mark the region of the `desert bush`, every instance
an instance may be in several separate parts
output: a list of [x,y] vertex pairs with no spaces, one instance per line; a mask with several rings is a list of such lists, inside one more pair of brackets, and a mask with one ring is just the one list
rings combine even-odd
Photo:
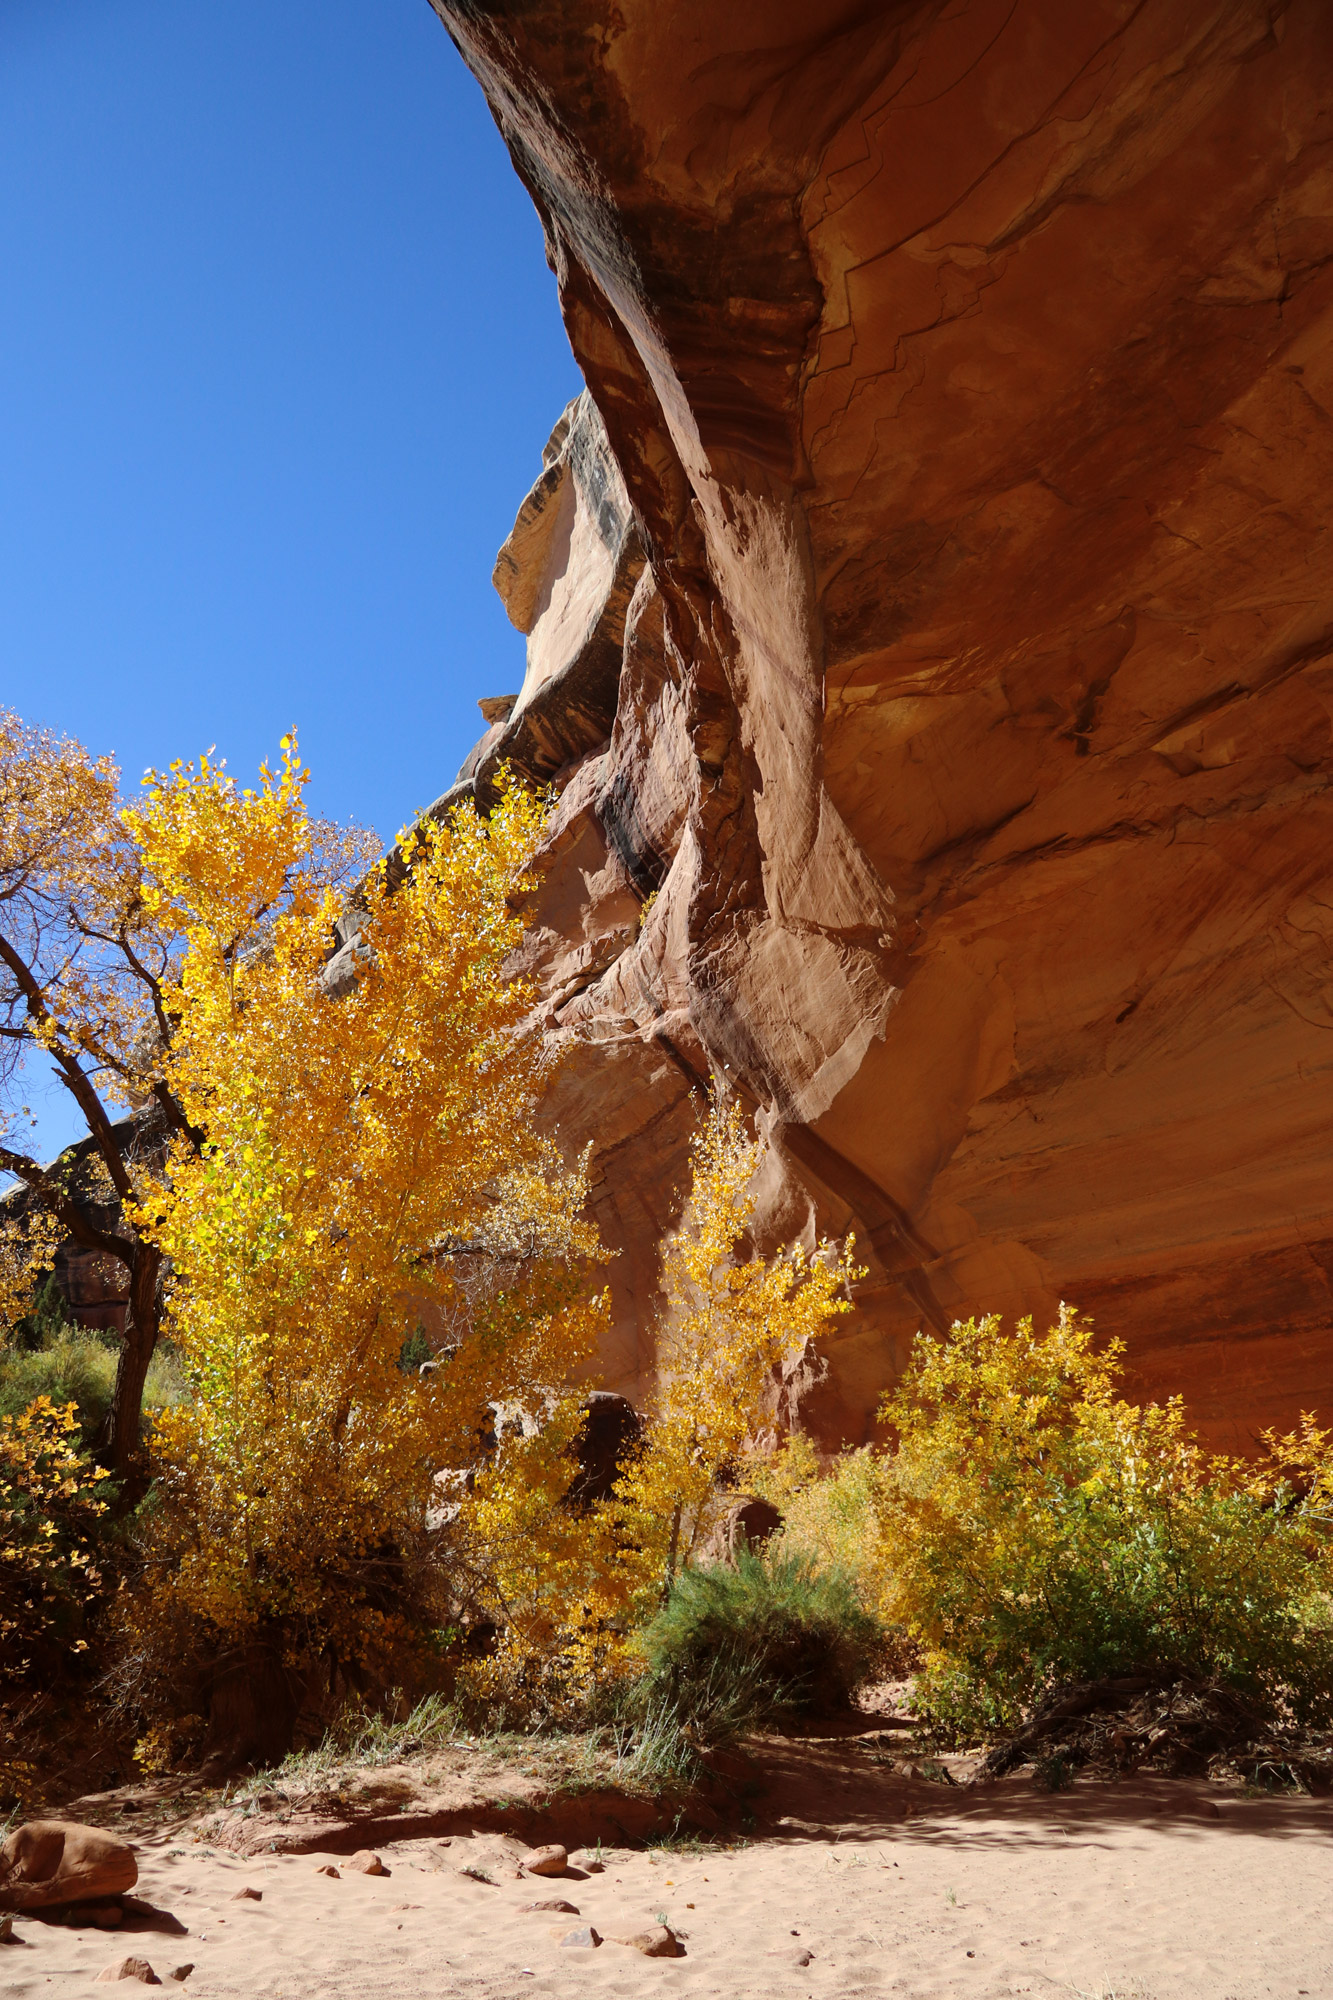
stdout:
[[1330,1633],[1332,1442],[1307,1419],[1286,1439],[1267,1435],[1263,1459],[1252,1463],[1208,1452],[1189,1432],[1180,1402],[1137,1407],[1117,1395],[1121,1349],[1094,1350],[1090,1323],[1063,1307],[1056,1326],[1039,1335],[1027,1319],[1006,1333],[995,1316],[958,1324],[947,1339],[919,1337],[904,1380],[883,1406],[897,1443],[884,1463],[878,1507],[884,1611],[906,1627],[924,1648],[916,1704],[944,1732],[972,1738],[1012,1726],[1056,1682],[1138,1673],[1220,1682],[1310,1721],[1333,1721],[1333,1637]]
[[638,1637],[649,1667],[638,1695],[644,1705],[664,1702],[705,1741],[719,1741],[787,1713],[824,1712],[842,1707],[873,1666],[880,1634],[878,1624],[862,1605],[845,1572],[821,1569],[808,1554],[765,1555],[742,1549],[735,1565],[688,1569],[678,1575],[663,1607]]
[[85,1609],[102,1585],[95,1551],[100,1520],[107,1510],[101,1489],[108,1476],[78,1449],[78,1416],[72,1404],[59,1408],[41,1396],[19,1415],[0,1417],[0,1679],[15,1679],[88,1647],[82,1630]]
[[848,1578],[865,1608],[876,1615],[886,1589],[878,1514],[884,1474],[884,1456],[872,1447],[851,1448],[829,1458],[822,1457],[807,1434],[795,1431],[771,1454],[754,1456],[745,1466],[745,1484],[777,1507],[783,1523],[769,1547],[773,1553],[805,1553],[824,1569],[834,1570]]

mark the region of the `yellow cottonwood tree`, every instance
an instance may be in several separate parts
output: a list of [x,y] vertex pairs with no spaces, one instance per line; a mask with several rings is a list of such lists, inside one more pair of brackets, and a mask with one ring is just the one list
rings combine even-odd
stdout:
[[[126,1317],[116,1382],[98,1453],[127,1484],[136,1465],[144,1384],[161,1329],[161,1249],[135,1219],[155,1158],[168,1134],[181,1149],[198,1149],[204,1136],[173,1085],[169,1060],[178,1025],[171,998],[188,912],[153,878],[112,762],[0,709],[0,1166],[25,1184],[28,1214],[3,1255],[13,1302],[49,1253],[51,1228],[123,1271]],[[300,811],[299,766],[289,745],[282,772],[243,792],[218,768],[206,766],[211,813],[189,853],[200,882],[227,880],[229,901],[218,913],[221,947],[237,964],[287,909],[342,889],[371,859],[367,838],[310,822]],[[31,1155],[23,1104],[28,1070],[49,1066],[77,1109],[88,1137],[51,1166]]]
[[773,1415],[781,1370],[811,1351],[832,1320],[851,1309],[849,1285],[857,1275],[850,1236],[840,1251],[827,1241],[811,1256],[797,1243],[772,1258],[740,1256],[756,1206],[750,1187],[759,1160],[760,1144],[747,1136],[740,1108],[714,1102],[692,1145],[692,1187],[685,1222],[663,1248],[662,1279],[670,1313],[658,1345],[658,1386],[649,1407],[646,1446],[620,1489],[624,1519],[652,1584],[668,1588],[678,1566],[689,1561],[728,1502],[721,1476],[742,1472],[743,1459]]
[[[433,1474],[481,1456],[489,1406],[503,1401],[538,1411],[595,1344],[604,1306],[588,1283],[597,1239],[582,1217],[586,1182],[537,1133],[532,1118],[547,1064],[539,1038],[518,1031],[531,996],[504,971],[523,930],[517,909],[544,818],[540,802],[508,786],[485,821],[470,806],[411,828],[359,895],[353,974],[331,982],[326,966],[336,901],[317,881],[290,891],[249,952],[233,950],[239,912],[257,880],[302,881],[301,811],[234,825],[214,771],[204,766],[169,772],[128,820],[143,855],[153,911],[180,925],[180,968],[165,1001],[178,1025],[167,1066],[171,1087],[207,1142],[173,1144],[163,1175],[137,1214],[173,1267],[172,1326],[197,1394],[157,1422],[151,1452],[164,1494],[138,1612],[148,1624],[178,1615],[223,1646],[262,1643],[305,1672],[320,1653],[383,1677],[406,1642],[409,1559],[428,1548]],[[404,1368],[405,1341],[431,1350],[425,1367]],[[290,794],[303,780],[294,767],[280,780]]]
[[504,1628],[498,1654],[473,1677],[485,1691],[532,1693],[542,1677],[584,1696],[599,1677],[636,1666],[631,1628],[654,1611],[679,1567],[695,1557],[732,1497],[724,1479],[743,1473],[746,1456],[773,1421],[784,1365],[799,1361],[850,1303],[847,1286],[856,1275],[850,1239],[841,1253],[825,1242],[812,1257],[797,1244],[771,1258],[742,1254],[756,1204],[750,1189],[761,1147],[746,1132],[740,1108],[713,1102],[693,1141],[691,1186],[682,1228],[662,1248],[662,1282],[670,1316],[658,1333],[658,1384],[646,1408],[642,1448],[624,1470],[613,1499],[578,1513],[563,1504],[573,1469],[567,1448],[578,1422],[577,1407],[566,1401],[536,1435],[515,1439],[479,1477],[460,1514],[488,1575],[491,1601]]

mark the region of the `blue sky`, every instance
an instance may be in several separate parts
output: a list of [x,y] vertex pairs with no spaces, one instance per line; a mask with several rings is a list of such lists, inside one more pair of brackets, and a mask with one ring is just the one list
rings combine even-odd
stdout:
[[447,785],[481,726],[475,699],[518,687],[523,650],[489,584],[491,566],[562,406],[582,386],[559,320],[538,224],[480,94],[424,0],[0,0],[0,704],[117,755],[127,777],[212,746],[243,776],[296,724],[320,811],[370,824],[386,837]]

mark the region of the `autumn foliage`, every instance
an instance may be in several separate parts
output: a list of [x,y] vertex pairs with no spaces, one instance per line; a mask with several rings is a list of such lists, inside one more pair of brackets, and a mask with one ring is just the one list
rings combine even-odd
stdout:
[[788,1537],[850,1559],[866,1600],[920,1649],[916,1704],[944,1734],[983,1739],[1016,1724],[1046,1692],[1061,1682],[1136,1674],[1226,1684],[1268,1708],[1325,1724],[1333,1717],[1333,1439],[1307,1419],[1289,1437],[1265,1436],[1262,1454],[1247,1460],[1210,1452],[1190,1433],[1181,1402],[1142,1406],[1120,1395],[1121,1348],[1095,1345],[1091,1324],[1066,1307],[1045,1333],[1025,1319],[1007,1330],[995,1315],[958,1323],[946,1337],[919,1335],[904,1379],[882,1407],[892,1440],[887,1450],[849,1453],[828,1478],[800,1483],[789,1499]]
[[41,1396],[22,1415],[0,1418],[0,1682],[17,1679],[38,1664],[48,1671],[64,1656],[87,1650],[83,1621],[85,1607],[101,1585],[96,1548],[100,1518],[106,1513],[105,1470],[94,1466],[80,1447],[77,1416],[72,1406],[57,1407]]
[[[162,1326],[162,1251],[140,1220],[140,1205],[168,1137],[179,1154],[201,1148],[206,1134],[186,1108],[174,1082],[179,974],[192,923],[209,916],[236,966],[286,914],[345,887],[372,852],[365,836],[306,821],[294,808],[297,767],[289,749],[280,780],[265,775],[256,791],[241,790],[222,769],[204,764],[192,786],[179,767],[156,787],[160,814],[178,809],[173,849],[163,833],[150,857],[143,821],[123,800],[114,763],[0,709],[0,1166],[24,1184],[27,1208],[17,1247],[9,1229],[0,1245],[0,1304],[15,1316],[33,1274],[45,1267],[53,1231],[119,1273],[125,1324],[113,1394],[96,1444],[100,1457],[117,1474],[122,1503],[143,1487],[138,1451],[144,1386]],[[82,1146],[48,1166],[30,1152],[31,1119],[23,1103],[28,1072],[50,1068],[88,1134]],[[170,867],[193,871],[194,897],[176,895]]]
[[[353,971],[339,987],[325,971],[338,905],[306,861],[313,832],[299,802],[304,776],[290,756],[242,816],[210,767],[177,770],[161,780],[132,820],[155,910],[179,927],[183,950],[166,1001],[176,1022],[169,1081],[206,1144],[175,1143],[137,1218],[172,1264],[171,1326],[196,1393],[157,1422],[151,1446],[158,1496],[128,1630],[150,1647],[187,1627],[214,1649],[262,1641],[305,1678],[315,1662],[385,1684],[411,1672],[413,1643],[440,1614],[425,1546],[437,1472],[475,1461],[496,1403],[539,1413],[590,1355],[602,1317],[582,1175],[539,1136],[534,1116],[545,1061],[539,1041],[515,1032],[529,997],[503,970],[522,932],[516,909],[543,820],[539,803],[509,788],[486,821],[469,808],[413,828],[360,891]],[[283,905],[242,953],[257,885],[283,884]],[[411,1338],[432,1357],[423,1368],[402,1365]]]

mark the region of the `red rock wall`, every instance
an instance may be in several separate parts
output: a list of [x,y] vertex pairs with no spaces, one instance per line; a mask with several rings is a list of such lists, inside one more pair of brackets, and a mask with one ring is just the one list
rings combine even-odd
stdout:
[[[1312,1404],[1333,1413],[1333,815],[1329,791],[1333,664],[1333,11],[1324,0],[671,0],[432,0],[483,87],[544,223],[568,330],[590,390],[547,454],[556,515],[534,497],[498,574],[529,643],[527,755],[565,787],[533,949],[550,1034],[574,1047],[552,1114],[597,1145],[600,1219],[620,1258],[615,1386],[642,1382],[655,1231],[670,1218],[684,1162],[690,1079],[725,1070],[775,1136],[763,1190],[768,1233],[854,1226],[871,1273],[806,1408],[827,1439],[862,1437],[916,1327],[982,1309],[1047,1311],[1065,1296],[1128,1344],[1139,1389],[1181,1392],[1213,1433],[1238,1442]],[[517,743],[518,716],[492,726],[486,756]]]

